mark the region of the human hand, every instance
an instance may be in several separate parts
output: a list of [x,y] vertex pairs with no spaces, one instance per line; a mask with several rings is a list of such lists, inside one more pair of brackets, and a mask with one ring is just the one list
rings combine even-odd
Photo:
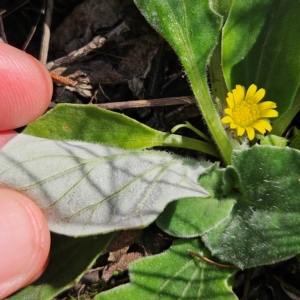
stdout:
[[[34,281],[41,275],[47,266],[50,247],[50,235],[46,220],[41,211],[34,202],[24,195],[16,191],[2,187],[0,189],[0,299],[2,299]],[[47,71],[44,66],[32,57],[23,52],[4,43],[0,42],[0,148],[18,133],[11,129],[25,125],[34,120],[44,113],[48,106],[52,95],[52,81]]]

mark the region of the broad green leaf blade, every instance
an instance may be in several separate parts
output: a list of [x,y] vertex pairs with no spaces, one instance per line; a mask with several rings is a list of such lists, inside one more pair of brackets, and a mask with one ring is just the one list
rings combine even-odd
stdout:
[[290,145],[291,148],[294,148],[299,150],[300,148],[300,130],[296,128],[294,128],[293,133],[293,134]]
[[185,199],[180,200],[169,203],[161,215],[160,214],[156,222],[161,229],[170,234],[177,237],[196,237],[202,235],[219,224],[229,219],[232,208],[236,201],[232,199],[223,199],[222,195],[216,191],[221,190],[224,170],[218,170],[218,164],[215,164],[205,172],[206,173],[201,175],[200,185],[205,186],[207,191],[210,193],[210,197],[205,199],[201,198]]
[[165,152],[133,150],[129,151],[88,143],[70,141],[68,142],[48,140],[20,134],[3,147],[0,153],[0,185],[8,186],[20,191],[36,201],[46,216],[51,231],[62,234],[76,236],[103,233],[124,229],[144,227],[153,222],[169,202],[183,197],[205,197],[209,194],[198,184],[198,177],[211,164],[188,159],[181,159]]
[[52,299],[59,293],[74,285],[80,278],[87,269],[91,267],[95,260],[106,248],[113,236],[113,234],[101,235],[94,237],[74,238],[52,234],[51,239],[51,247],[49,264],[45,272],[37,281],[8,298],[10,300],[37,299],[48,300]]
[[39,137],[58,140],[78,140],[95,143],[100,143],[104,145],[126,149],[139,149],[156,146],[164,134],[140,123],[124,115],[102,109],[92,105],[80,105],[60,104],[36,121],[28,125],[23,133]]
[[[267,146],[255,146],[247,150],[234,152],[232,159],[233,166],[227,168],[225,173],[227,182],[231,179],[234,183],[232,187],[238,201],[233,211],[231,220],[224,222],[204,236],[204,242],[214,255],[243,269],[260,265],[269,264],[290,258],[300,252],[300,236],[299,232],[300,222],[300,208],[299,204],[300,184],[300,152],[296,149]],[[238,189],[240,193],[235,193]]]
[[213,0],[211,1],[212,5],[212,8],[219,14],[223,16],[225,20],[226,20],[229,13],[232,5],[235,0]]
[[[275,120],[272,133],[278,135],[282,134],[295,114],[295,110],[289,112],[288,110],[293,102],[299,103],[300,65],[299,55],[300,51],[299,35],[300,27],[299,17],[300,11],[300,2],[296,0],[292,0],[287,3],[284,1],[270,0],[256,0],[252,1],[236,0],[233,5],[224,28],[223,37],[223,65],[224,73],[229,89],[234,88],[236,84],[241,84],[248,88],[253,82],[260,88],[266,89],[266,95],[265,99],[273,101],[277,103],[279,113],[279,117]],[[290,114],[290,118],[284,117],[284,124],[281,124],[281,119],[287,111]]]
[[109,300],[113,299],[132,300],[138,300],[145,299],[150,300],[161,299],[165,300],[182,299],[197,299],[201,300],[208,299],[233,300],[237,298],[232,291],[228,282],[235,271],[231,269],[221,268],[207,263],[187,253],[188,248],[206,257],[210,257],[209,252],[198,239],[177,240],[169,250],[162,254],[141,259],[130,264],[129,268],[131,283],[123,285],[109,291],[99,294],[93,299],[98,300]]
[[285,113],[279,118],[274,122],[273,127],[272,133],[274,133],[278,135],[284,133],[288,128],[291,122],[300,110],[300,90],[299,87],[293,98],[294,99],[293,101]]
[[211,99],[207,83],[206,69],[212,52],[218,40],[221,31],[222,21],[222,17],[210,7],[212,1],[206,0],[201,1],[189,0],[135,0],[135,3],[151,25],[165,38],[174,49],[178,55],[183,65],[188,76],[194,93],[204,118],[225,162],[229,163],[231,158],[232,146],[220,120],[218,112]]
[[27,126],[23,133],[39,137],[57,140],[79,140],[87,142],[98,143],[108,146],[116,147],[124,149],[141,149],[150,148],[156,146],[164,146],[190,149],[206,153],[213,156],[218,157],[219,155],[214,145],[201,141],[173,134],[169,134],[155,130],[124,115],[99,108],[92,105],[59,104],[52,110],[37,120]]

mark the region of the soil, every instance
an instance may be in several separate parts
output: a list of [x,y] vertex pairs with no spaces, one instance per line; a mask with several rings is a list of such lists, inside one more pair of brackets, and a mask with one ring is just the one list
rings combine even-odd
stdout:
[[[79,83],[77,88],[55,85],[51,108],[58,103],[94,104],[101,105],[115,103],[114,109],[123,113],[153,128],[169,133],[171,128],[186,121],[206,133],[206,128],[198,109],[193,102],[193,95],[181,63],[169,44],[151,28],[135,6],[132,0],[83,0],[61,1],[57,0],[54,4],[51,29],[51,37],[48,55],[48,63],[64,56],[84,46],[97,36],[106,36],[124,22],[126,28],[105,42],[103,46],[72,62],[61,65],[51,70],[59,75],[66,76]],[[161,231],[156,225],[152,225],[145,229],[120,232],[104,254],[99,257],[91,270],[87,270],[80,282],[54,299],[90,299],[100,291],[128,282],[129,278],[127,268],[130,262],[145,256],[161,253],[171,245],[173,238]],[[248,270],[237,274],[235,279],[234,290],[240,299],[299,299],[299,265],[296,259],[276,264]],[[40,16],[37,28],[25,51],[39,58],[40,45],[44,15],[40,15],[42,1],[32,0],[16,10],[12,10],[20,1],[1,0],[2,8],[6,9],[3,20],[8,43],[21,49],[32,27]],[[174,151],[178,154],[199,159],[213,159],[197,152],[179,149]],[[148,99],[148,106],[138,107],[127,101],[137,101]],[[177,134],[198,138],[193,133],[185,129],[180,129]],[[158,106],[152,107],[151,100],[168,98],[168,100],[159,102]],[[182,104],[172,105],[168,101],[176,99]],[[187,96],[191,100],[190,104],[184,104]],[[286,291],[294,289],[298,290],[289,295]]]

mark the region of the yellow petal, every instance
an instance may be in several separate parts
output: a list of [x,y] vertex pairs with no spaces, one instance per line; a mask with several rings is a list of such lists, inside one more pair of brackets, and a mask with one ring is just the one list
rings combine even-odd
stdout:
[[246,101],[252,98],[256,92],[257,88],[258,87],[254,84],[253,84],[248,88],[245,99]]
[[252,127],[258,131],[262,134],[265,134],[266,132],[266,130],[264,126],[258,122],[257,122],[253,124],[252,123]]
[[233,89],[232,94],[233,92],[234,101],[235,105],[239,104],[240,102],[244,100],[244,90],[242,86],[240,85],[236,85],[236,89]]
[[276,108],[277,106],[275,102],[270,101],[267,101],[263,102],[259,104],[258,103],[258,108],[260,111],[263,110],[267,109]]
[[254,139],[255,133],[254,129],[251,127],[246,127],[247,134],[250,141]]
[[238,126],[237,129],[237,134],[238,136],[242,136],[244,134],[245,130],[245,128]]
[[245,96],[245,91],[243,86],[239,85],[236,85],[236,89],[240,95],[243,100]]
[[224,111],[225,113],[231,116],[232,116],[232,109],[228,108],[227,107]]
[[233,121],[230,125],[230,129],[235,129],[239,126],[237,125],[236,125]]
[[261,119],[262,120],[258,120],[254,123],[257,124],[262,128],[266,129],[267,131],[271,131],[272,129],[272,127],[268,121]]
[[261,111],[259,114],[261,119],[262,118],[269,118],[276,117],[278,116],[278,112],[277,111],[272,109],[269,109],[267,110]]
[[225,117],[221,119],[221,122],[224,124],[231,123],[232,122],[232,118],[229,116],[225,116]]
[[262,87],[261,89],[259,89],[251,99],[252,102],[257,103],[262,100],[265,95],[265,91]]
[[227,96],[226,101],[230,109],[233,109],[235,104],[234,101],[233,94],[230,92],[228,92]]

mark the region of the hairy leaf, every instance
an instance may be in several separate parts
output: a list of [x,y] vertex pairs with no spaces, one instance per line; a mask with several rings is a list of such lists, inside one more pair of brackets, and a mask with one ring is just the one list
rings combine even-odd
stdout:
[[218,13],[223,16],[224,19],[226,20],[230,11],[232,5],[235,0],[212,0],[211,3],[212,8]]
[[224,182],[231,186],[231,194],[236,196],[237,202],[228,221],[220,224],[213,230],[204,235],[204,241],[213,254],[222,259],[238,266],[243,269],[260,265],[269,264],[290,258],[300,252],[300,237],[299,233],[300,221],[300,208],[299,204],[300,184],[300,152],[296,149],[267,146],[255,146],[247,150],[234,152],[232,159],[233,166],[226,167]]
[[88,235],[132,228],[143,227],[154,221],[168,203],[179,198],[190,197],[205,197],[209,194],[197,183],[198,176],[211,164],[204,162],[200,163],[190,159],[181,159],[165,152],[133,150],[129,151],[88,143],[73,141],[68,142],[49,140],[20,134],[1,149],[0,156],[0,185],[8,186],[18,190],[35,200],[46,216],[50,229],[55,232],[67,235]]
[[39,119],[27,126],[23,133],[39,137],[60,140],[78,140],[95,143],[100,143],[104,145],[126,149],[138,149],[156,146],[163,138],[164,134],[138,122],[124,115],[99,108],[95,106],[89,105],[60,104]]
[[187,240],[177,240],[169,250],[162,254],[138,260],[130,264],[129,269],[131,277],[131,283],[123,285],[109,291],[102,293],[95,297],[95,300],[109,300],[113,299],[136,300],[145,299],[149,300],[162,299],[166,300],[181,299],[193,299],[198,300],[209,299],[232,300],[237,299],[231,289],[229,282],[231,276],[236,272],[232,269],[228,269],[209,264],[186,252],[189,249],[202,255],[209,258],[210,254],[208,250],[202,244],[199,239]]
[[229,198],[221,199],[225,197],[220,193],[223,183],[222,181],[224,170],[217,169],[219,164],[213,164],[205,173],[201,175],[200,181],[200,185],[206,187],[206,189],[210,194],[209,198],[201,199],[202,198],[188,199],[183,199],[169,203],[161,215],[160,214],[156,222],[158,226],[166,232],[177,237],[196,237],[201,235],[215,227],[222,222],[226,221],[230,216],[231,211],[235,203],[235,200]]
[[230,1],[226,1],[225,5],[221,5],[208,0],[197,1],[193,0],[135,0],[135,3],[151,25],[165,38],[174,49],[178,55],[183,65],[188,76],[194,93],[203,116],[226,164],[230,162],[231,152],[232,148],[228,137],[220,121],[219,114],[211,99],[207,83],[207,77],[206,68],[213,50],[217,43],[221,33],[222,21],[222,17],[215,10],[222,12],[228,8]]
[[219,155],[213,144],[190,138],[158,131],[124,115],[89,105],[60,104],[40,118],[27,126],[23,133],[39,137],[57,140],[77,140],[95,143],[100,143],[103,145],[125,149],[143,149],[158,146],[164,146],[190,149],[200,151],[218,157]]

